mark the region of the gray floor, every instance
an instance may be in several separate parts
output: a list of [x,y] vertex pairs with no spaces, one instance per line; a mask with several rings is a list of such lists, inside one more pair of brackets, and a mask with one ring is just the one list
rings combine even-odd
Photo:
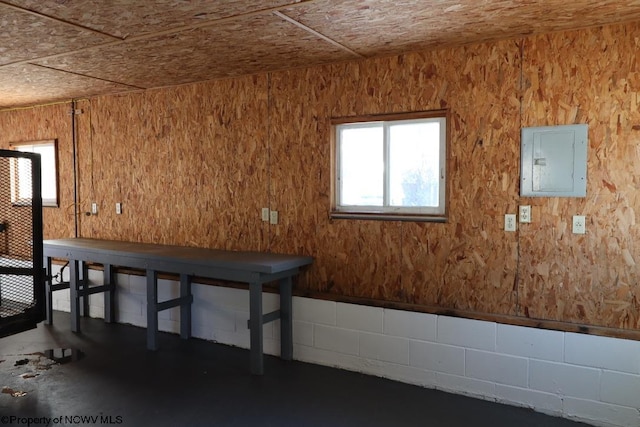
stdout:
[[[48,425],[65,426],[89,425],[158,426],[422,426],[562,427],[584,425],[518,408],[436,391],[355,373],[298,362],[285,362],[273,357],[265,358],[265,376],[259,377],[249,374],[249,351],[195,339],[184,341],[174,334],[160,334],[160,351],[152,352],[145,349],[145,329],[124,325],[108,324],[96,319],[82,319],[82,334],[70,333],[68,313],[55,312],[54,326],[44,326],[0,340],[0,426],[25,426],[29,416],[33,426],[44,426],[46,420],[37,418],[59,418]],[[84,357],[67,363],[54,363],[42,352],[59,348],[80,350]]]

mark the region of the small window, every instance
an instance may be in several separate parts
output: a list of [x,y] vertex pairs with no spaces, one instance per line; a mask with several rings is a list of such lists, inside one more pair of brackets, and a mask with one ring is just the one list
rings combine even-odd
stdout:
[[378,116],[373,119],[337,119],[333,122],[335,130],[334,204],[331,215],[335,218],[366,218],[404,220],[444,221],[446,213],[446,153],[447,141],[446,112],[435,112],[400,115]]
[[[42,198],[43,206],[54,207],[59,207],[58,198],[57,145],[57,140],[47,140],[45,141],[39,141],[20,143],[12,143],[11,148],[18,151],[35,153],[40,154],[41,158],[42,192]],[[30,205],[32,197],[30,162],[25,159],[17,159],[12,168],[11,179],[11,187],[12,203],[16,205]]]

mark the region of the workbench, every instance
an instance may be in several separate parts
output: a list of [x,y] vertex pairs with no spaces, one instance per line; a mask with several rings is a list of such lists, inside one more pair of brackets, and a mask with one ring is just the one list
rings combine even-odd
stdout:
[[[191,337],[191,305],[193,298],[191,291],[192,278],[198,277],[245,283],[249,285],[250,318],[247,325],[250,330],[250,367],[253,374],[263,375],[263,324],[280,319],[281,335],[281,359],[291,360],[293,351],[292,326],[292,280],[304,266],[311,265],[313,257],[272,253],[235,251],[166,245],[80,238],[48,240],[43,241],[44,264],[47,270],[46,299],[47,323],[52,324],[52,291],[69,288],[70,293],[71,331],[80,332],[81,300],[87,300],[88,295],[104,292],[105,304],[105,322],[113,322],[115,318],[116,267],[127,267],[146,271],[147,303],[147,349],[158,350],[158,312],[180,306],[180,336],[185,339]],[[158,302],[158,272],[178,274],[180,278],[180,297],[172,300]],[[278,281],[280,296],[280,309],[263,315],[262,302],[263,284]],[[69,282],[52,283],[52,259],[69,260]],[[103,264],[104,278],[102,285],[90,286],[87,271],[87,263]]]

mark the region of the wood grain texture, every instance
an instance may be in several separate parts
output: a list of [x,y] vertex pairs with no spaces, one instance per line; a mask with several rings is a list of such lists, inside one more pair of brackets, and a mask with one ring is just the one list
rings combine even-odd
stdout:
[[[266,76],[244,78],[115,97],[108,97],[91,100],[91,132],[79,146],[91,163],[80,165],[84,171],[80,191],[83,211],[89,211],[91,200],[100,204],[100,214],[85,218],[81,236],[204,247],[256,250],[265,249],[262,223],[259,219],[260,207],[267,205],[266,148],[266,127],[253,120],[266,116]],[[115,202],[123,203],[123,215],[115,215]]]
[[[638,193],[640,151],[636,143],[639,136],[640,61],[638,57],[640,24],[627,24],[531,38],[525,40],[523,126],[536,126],[584,123],[589,125],[588,178],[586,198],[576,199],[558,198],[532,199],[536,222],[520,228],[521,275],[520,292],[521,314],[532,317],[623,328],[640,328],[640,306],[638,301],[640,272],[636,261],[640,260],[639,232],[635,226],[640,204]],[[587,235],[575,235],[571,233],[572,215],[587,215]]]
[[167,86],[256,73],[319,64],[332,60],[352,59],[353,55],[271,14],[242,17],[213,26],[194,29],[177,33],[164,34],[152,37],[74,53],[68,55],[34,62],[40,65],[144,88]]
[[[98,97],[79,102],[78,145],[80,212],[88,211],[91,200],[100,203],[98,216],[81,216],[81,236],[232,249],[253,249],[314,255],[315,261],[295,285],[297,294],[325,294],[352,301],[380,301],[391,306],[498,319],[525,319],[547,328],[555,322],[628,331],[638,331],[639,233],[636,229],[636,213],[640,210],[638,152],[635,142],[640,136],[639,23],[631,23],[583,30],[268,73],[124,95]],[[331,118],[430,110],[447,109],[449,116],[449,219],[446,224],[329,219],[331,176]],[[520,127],[569,124],[589,123],[588,185],[586,198],[520,198]],[[64,207],[72,192],[68,105],[0,113],[0,142],[57,138],[65,153],[61,200]],[[61,208],[44,228],[47,237],[70,237],[73,229],[73,212]],[[502,231],[504,213],[516,213],[518,205],[532,205],[532,224],[520,224],[515,234]],[[571,234],[571,216],[587,216],[587,235]],[[279,212],[279,225],[268,225],[259,219],[262,206]],[[115,215],[114,203],[123,202],[124,214]]]
[[514,38],[542,33],[546,33],[640,19],[640,11],[637,2],[612,0],[587,0],[568,2],[560,0],[552,0],[527,2],[507,1],[439,0],[422,1],[406,0],[349,0],[337,2],[330,0],[317,0],[281,11],[286,15],[367,57],[382,56],[436,48],[448,47]]
[[[130,0],[99,1],[95,0],[6,0],[0,3],[0,74],[5,83],[0,88],[1,99],[12,99],[10,106],[34,105],[141,88],[156,88],[221,78],[339,62],[364,57],[380,57],[424,50],[517,38],[537,34],[640,20],[640,4],[633,0],[518,1],[508,0],[395,0],[236,0],[214,1],[152,0],[143,2]],[[58,79],[44,79],[39,67],[23,67],[19,75],[5,65],[39,65],[57,70]],[[25,93],[28,83],[39,89]]]
[[[518,155],[518,121],[504,121],[503,117],[512,113],[518,104],[520,46],[514,42],[438,51],[323,67],[319,74],[308,71],[289,72],[281,79],[274,73],[271,115],[271,159],[287,158],[287,163],[276,160],[276,164],[294,164],[290,167],[272,169],[272,190],[283,184],[285,191],[272,191],[272,198],[285,206],[290,206],[303,225],[272,243],[279,249],[290,250],[306,246],[294,242],[316,242],[314,249],[331,267],[316,263],[308,287],[315,290],[325,290],[343,295],[503,313],[514,313],[515,307],[514,285],[517,259],[517,235],[501,232],[502,216],[508,208],[515,209],[517,201],[518,165],[511,160]],[[330,150],[328,145],[331,129],[327,121],[317,128],[323,111],[335,117],[440,109],[451,110],[450,177],[450,222],[445,224],[337,220],[329,221]],[[305,210],[320,212],[307,227],[306,221],[313,218]],[[300,103],[289,102],[302,98]]]
[[200,0],[187,2],[180,0],[158,0],[143,2],[132,0],[113,0],[108,2],[92,0],[76,0],[69,2],[54,0],[9,0],[8,3],[33,11],[54,16],[61,20],[94,29],[123,39],[133,36],[161,31],[166,29],[183,27],[266,9],[296,3],[301,0],[236,0],[214,1]]
[[18,61],[28,60],[46,55],[50,55],[108,42],[111,38],[73,27],[49,19],[18,11],[4,5],[0,4],[0,44],[2,48],[0,58],[0,65],[8,64]]
[[0,113],[0,148],[9,149],[12,142],[19,142],[58,139],[59,194],[59,208],[43,207],[43,230],[45,238],[69,237],[74,235],[74,220],[73,175],[73,153],[71,117],[71,103],[66,103],[58,105],[13,111]]
[[65,102],[72,98],[76,99],[91,95],[110,94],[119,92],[130,91],[135,88],[128,86],[42,67],[28,64],[3,66],[0,73],[0,109],[7,109],[27,105],[36,104],[45,97],[50,102]]

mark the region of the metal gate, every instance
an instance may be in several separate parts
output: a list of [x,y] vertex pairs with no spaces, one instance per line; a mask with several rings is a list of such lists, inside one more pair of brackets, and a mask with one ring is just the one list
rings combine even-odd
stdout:
[[43,269],[41,175],[40,155],[36,154],[10,150],[0,150],[0,338],[9,335],[33,328],[45,318],[45,274]]

